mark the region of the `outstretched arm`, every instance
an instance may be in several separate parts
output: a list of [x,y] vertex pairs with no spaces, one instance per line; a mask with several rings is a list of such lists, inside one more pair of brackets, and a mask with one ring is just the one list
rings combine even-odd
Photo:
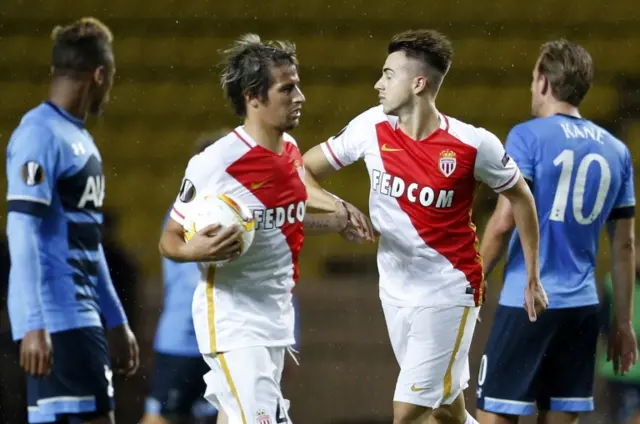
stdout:
[[339,233],[346,230],[349,224],[349,213],[345,205],[343,204],[336,208],[336,212],[330,213],[309,213],[305,214],[304,225],[305,234],[312,235],[317,235],[331,233]]
[[[322,179],[336,171],[336,169],[329,161],[321,146],[312,147],[304,156],[303,161],[305,165],[305,184],[307,188],[308,196],[308,206],[311,208],[336,214],[338,214],[343,208],[346,213],[347,225],[342,226],[342,229],[338,232],[347,231],[350,235],[350,237],[359,240],[375,241],[372,225],[367,216],[352,205],[344,201],[321,187],[317,180]],[[310,220],[316,221],[308,224],[305,219],[305,227],[317,225],[327,225],[328,216],[316,215],[312,214]],[[340,216],[336,215],[335,224],[338,225],[342,222]]]
[[335,212],[339,209],[341,202],[336,196],[323,189],[320,185],[318,181],[323,179],[337,171],[327,159],[319,144],[306,152],[303,158],[305,169],[305,183],[309,197],[307,205],[311,208],[328,212]]

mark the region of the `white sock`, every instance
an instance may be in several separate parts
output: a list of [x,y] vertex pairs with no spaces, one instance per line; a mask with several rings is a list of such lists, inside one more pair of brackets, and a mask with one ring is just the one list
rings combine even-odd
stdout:
[[479,424],[479,422],[473,418],[471,414],[467,411],[466,414],[467,414],[465,424]]

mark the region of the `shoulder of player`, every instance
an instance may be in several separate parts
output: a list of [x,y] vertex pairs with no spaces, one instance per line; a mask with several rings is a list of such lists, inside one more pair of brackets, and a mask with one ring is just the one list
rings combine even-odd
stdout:
[[[381,105],[380,105],[369,108],[352,119],[349,123],[345,129],[348,127],[350,128],[357,127],[359,128],[363,126],[373,126],[381,122],[387,121],[393,124],[397,121],[396,117],[385,114]],[[345,130],[343,130],[339,132],[341,133]]]
[[45,120],[35,119],[27,114],[22,120],[11,135],[8,147],[9,150],[18,149],[28,147],[31,149],[36,149],[41,152],[50,149],[56,149],[59,145],[56,138],[55,133],[51,125]]
[[230,133],[220,138],[208,146],[201,152],[193,156],[191,160],[195,163],[203,162],[208,164],[225,162],[225,158],[229,156],[237,155],[241,152],[246,152],[248,148],[239,138],[234,132],[230,132]]
[[363,122],[374,124],[386,121],[393,125],[397,122],[398,118],[394,116],[388,115],[384,113],[382,105],[377,105],[365,111],[356,117],[354,121],[357,119]]
[[485,142],[495,142],[500,143],[500,139],[492,132],[482,127],[478,127],[449,116],[442,115],[446,122],[444,124],[448,133],[461,142],[476,148],[480,147]]
[[515,133],[522,136],[536,137],[539,132],[545,127],[548,122],[548,118],[536,117],[522,122],[517,124],[510,130],[509,134]]
[[233,131],[214,142],[201,152],[191,157],[187,167],[187,173],[201,175],[212,175],[214,172],[226,169],[230,165],[235,162],[249,152],[252,148],[241,136]]
[[612,144],[614,148],[621,153],[626,154],[630,154],[630,152],[627,145],[619,138],[606,129],[590,121],[592,125],[593,125],[603,132],[606,136],[605,140]]

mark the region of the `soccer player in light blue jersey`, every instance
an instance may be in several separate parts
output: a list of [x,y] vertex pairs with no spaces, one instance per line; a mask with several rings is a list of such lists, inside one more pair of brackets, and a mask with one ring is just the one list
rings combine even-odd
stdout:
[[[66,27],[58,27],[53,31],[52,78],[49,100],[26,113],[11,137],[7,149],[8,212],[7,229],[11,259],[8,302],[13,338],[20,343],[20,361],[28,376],[28,417],[30,423],[54,423],[63,422],[104,424],[114,423],[114,390],[112,384],[112,360],[115,371],[132,374],[138,367],[138,347],[114,288],[101,244],[100,228],[105,187],[101,156],[84,124],[86,116],[99,114],[108,100],[115,70],[111,32],[104,24],[94,18],[83,18]],[[103,318],[109,331],[109,344],[102,325]]]
[[609,356],[616,370],[625,373],[636,362],[637,350],[631,315],[635,275],[634,258],[634,177],[630,152],[623,143],[601,127],[581,116],[578,108],[590,88],[593,75],[592,58],[583,47],[561,39],[544,44],[534,69],[531,87],[533,119],[515,126],[508,136],[506,149],[532,188],[536,202],[540,227],[540,264],[541,280],[549,297],[549,309],[534,322],[530,322],[522,307],[526,277],[524,261],[517,231],[508,239],[514,228],[513,216],[509,202],[501,196],[486,229],[481,247],[486,276],[491,272],[508,243],[508,249],[503,288],[478,377],[478,417],[481,424],[497,424],[517,422],[518,416],[531,415],[539,409],[539,423],[576,423],[580,413],[593,410],[593,375],[598,331],[598,298],[594,273],[601,229],[607,227],[611,249],[614,290],[614,330],[609,341]]

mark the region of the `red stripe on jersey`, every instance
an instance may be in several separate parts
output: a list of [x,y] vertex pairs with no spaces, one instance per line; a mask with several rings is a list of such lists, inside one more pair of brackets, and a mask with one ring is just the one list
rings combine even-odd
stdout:
[[233,132],[239,139],[251,149],[252,147],[250,143],[246,140],[234,129]]
[[493,189],[494,190],[500,190],[505,187],[509,185],[514,179],[518,173],[517,170],[508,181],[502,185],[498,187]]
[[332,157],[339,167],[344,167],[344,166],[340,161],[337,156],[334,152],[331,146],[329,141],[328,141],[325,143]]
[[182,219],[185,219],[185,216],[178,211],[175,207],[173,207],[173,211]]
[[[301,202],[305,203],[307,199],[307,191],[298,171],[303,165],[301,153],[293,143],[285,142],[283,154],[278,155],[258,145],[252,149],[239,160],[230,165],[226,171],[246,188],[268,209],[287,208],[291,205],[297,205]],[[293,278],[297,283],[299,275],[299,256],[304,240],[304,227],[303,222],[296,220],[289,222],[284,218],[284,223],[279,227],[290,249],[293,263]],[[259,230],[261,224],[256,222]]]
[[[474,291],[476,305],[482,304],[483,279],[482,264],[478,249],[479,243],[471,217],[471,210],[477,183],[474,177],[475,162],[477,150],[473,147],[463,143],[442,129],[438,129],[426,139],[418,142],[411,139],[399,129],[393,130],[386,121],[376,126],[379,149],[385,172],[390,175],[391,185],[396,178],[402,180],[404,191],[396,198],[400,208],[409,218],[413,226],[425,244],[447,259],[455,269],[463,272]],[[445,199],[453,192],[450,205]]]

